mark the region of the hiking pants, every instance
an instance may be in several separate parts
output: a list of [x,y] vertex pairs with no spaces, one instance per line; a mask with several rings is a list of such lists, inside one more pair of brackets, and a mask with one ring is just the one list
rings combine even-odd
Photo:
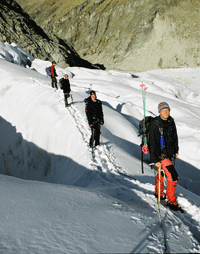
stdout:
[[56,77],[52,76],[51,75],[52,82],[52,86],[53,88],[57,88],[57,81]]
[[[167,185],[166,194],[168,202],[172,203],[176,202],[175,192],[178,179],[178,175],[177,172],[171,162],[170,159],[164,159],[161,161],[162,167],[162,169],[167,177]],[[163,195],[164,181],[164,175],[162,171],[161,172],[161,177],[160,192],[161,196]],[[157,175],[155,181],[155,193],[158,194],[159,176],[160,175]]]
[[68,93],[64,94],[64,99],[65,97],[64,102],[65,100],[65,105],[68,106],[68,98],[71,96],[69,95],[71,94]]
[[91,134],[90,142],[90,146],[91,148],[93,144],[92,144],[95,140],[95,146],[99,145],[100,141],[99,142],[100,138],[100,126],[99,122],[97,123],[96,123],[92,126],[91,130],[93,127],[94,131],[94,140],[92,140],[93,138]]

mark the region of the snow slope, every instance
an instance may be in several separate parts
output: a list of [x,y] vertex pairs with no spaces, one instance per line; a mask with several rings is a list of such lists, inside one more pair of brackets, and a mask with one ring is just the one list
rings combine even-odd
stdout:
[[[0,253],[139,253],[160,252],[177,253],[200,253],[200,172],[199,168],[200,154],[200,132],[199,121],[200,113],[199,80],[199,69],[160,70],[141,73],[127,73],[112,71],[100,71],[81,68],[69,68],[65,70],[56,66],[60,79],[65,73],[69,74],[74,104],[69,108],[65,108],[62,90],[53,91],[50,79],[46,75],[44,69],[51,64],[35,58],[31,69],[22,67],[28,58],[34,60],[15,44],[0,44],[0,67],[1,71],[0,94],[0,164],[1,215],[0,222],[2,226],[0,230]],[[160,205],[160,214],[154,195],[154,171],[144,163],[144,174],[141,173],[140,156],[140,139],[137,135],[139,122],[143,116],[142,99],[140,86],[143,82],[147,87],[147,115],[157,115],[157,104],[162,101],[167,101],[171,108],[171,114],[176,123],[179,137],[180,155],[175,164],[180,177],[177,192],[178,200],[186,213],[174,212]],[[84,110],[84,99],[89,96],[89,89],[97,90],[97,97],[102,100],[105,122],[102,128],[101,146],[92,155],[88,148],[90,133]],[[118,172],[130,176],[126,177]]]

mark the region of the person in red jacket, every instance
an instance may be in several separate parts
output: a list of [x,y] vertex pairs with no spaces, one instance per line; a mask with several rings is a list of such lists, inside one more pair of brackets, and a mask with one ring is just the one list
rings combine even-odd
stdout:
[[52,63],[52,66],[50,68],[52,83],[52,87],[58,89],[57,84],[57,79],[55,78],[59,75],[57,75],[55,67],[56,63],[54,60]]

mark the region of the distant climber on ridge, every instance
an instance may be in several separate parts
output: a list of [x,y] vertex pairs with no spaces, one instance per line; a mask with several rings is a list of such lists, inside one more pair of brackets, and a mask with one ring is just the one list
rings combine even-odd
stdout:
[[52,66],[50,68],[52,83],[52,87],[58,89],[57,84],[57,79],[55,78],[59,75],[57,75],[55,67],[56,63],[54,60],[52,63]]

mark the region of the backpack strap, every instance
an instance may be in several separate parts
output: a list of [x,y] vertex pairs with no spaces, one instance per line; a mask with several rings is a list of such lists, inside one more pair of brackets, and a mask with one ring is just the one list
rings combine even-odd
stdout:
[[165,146],[164,141],[164,137],[163,128],[160,123],[160,121],[157,117],[154,121],[155,125],[158,127],[161,137],[160,138],[161,152],[163,150]]

